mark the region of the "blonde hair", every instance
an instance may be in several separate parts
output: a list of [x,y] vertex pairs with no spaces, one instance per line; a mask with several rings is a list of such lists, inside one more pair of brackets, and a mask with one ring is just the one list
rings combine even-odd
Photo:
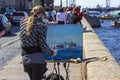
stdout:
[[30,31],[33,26],[35,16],[42,14],[45,15],[45,11],[43,7],[39,5],[37,6],[36,6],[32,9],[30,13],[30,17],[28,19],[26,26],[26,32],[28,36],[30,33]]

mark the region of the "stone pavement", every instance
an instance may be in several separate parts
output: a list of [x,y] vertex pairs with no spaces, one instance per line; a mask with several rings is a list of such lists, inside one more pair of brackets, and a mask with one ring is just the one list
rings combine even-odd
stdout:
[[[21,58],[20,54],[18,55],[8,62],[7,65],[6,64],[2,70],[0,70],[0,80],[29,80],[28,75],[23,71],[23,67],[21,62]],[[81,80],[81,64],[70,64],[70,68],[69,66],[70,70],[69,71],[70,79],[71,80]],[[47,75],[52,72],[53,67],[53,63],[48,63],[47,68],[48,66],[48,71],[46,72],[46,76]],[[66,75],[65,71],[63,67],[63,65],[61,62],[60,67],[60,72],[62,76],[64,76],[65,79]]]
[[23,68],[21,63],[21,59],[20,55],[17,56],[13,58],[13,59],[8,62],[7,63],[0,72],[0,80],[29,80],[27,74],[23,72]]

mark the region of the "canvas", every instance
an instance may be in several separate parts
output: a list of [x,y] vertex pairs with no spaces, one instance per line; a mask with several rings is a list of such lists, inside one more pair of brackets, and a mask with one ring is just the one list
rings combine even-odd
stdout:
[[[57,55],[54,57],[53,58],[55,60],[63,60],[74,59],[78,58],[82,59],[83,49],[83,26],[80,24],[66,24],[62,25],[52,25],[48,26],[47,37],[47,42],[50,48],[57,51]],[[52,58],[49,54],[46,54],[45,57],[46,60],[52,60]]]

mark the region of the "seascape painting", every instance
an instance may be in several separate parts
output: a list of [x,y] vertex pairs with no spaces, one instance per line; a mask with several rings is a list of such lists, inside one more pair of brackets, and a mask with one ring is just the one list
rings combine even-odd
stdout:
[[[67,24],[63,25],[52,25],[48,26],[47,37],[47,41],[50,48],[57,51],[57,55],[54,57],[53,58],[55,60],[64,60],[71,59],[75,58],[74,59],[78,58],[82,59],[83,49],[83,26],[80,24]],[[49,54],[46,54],[45,56],[46,60],[52,60],[52,58]]]

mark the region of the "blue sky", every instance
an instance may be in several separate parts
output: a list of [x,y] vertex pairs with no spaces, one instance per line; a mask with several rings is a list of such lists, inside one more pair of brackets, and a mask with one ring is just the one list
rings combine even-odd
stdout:
[[[106,5],[106,0],[76,0],[76,5],[81,5],[83,7],[96,7],[97,3],[98,4],[103,7],[107,6]],[[110,6],[113,7],[118,7],[120,4],[120,0],[111,0],[110,2]],[[60,5],[60,0],[54,0],[55,4],[54,2],[55,5]],[[65,6],[65,4],[66,0],[62,0],[63,2],[63,6]]]

